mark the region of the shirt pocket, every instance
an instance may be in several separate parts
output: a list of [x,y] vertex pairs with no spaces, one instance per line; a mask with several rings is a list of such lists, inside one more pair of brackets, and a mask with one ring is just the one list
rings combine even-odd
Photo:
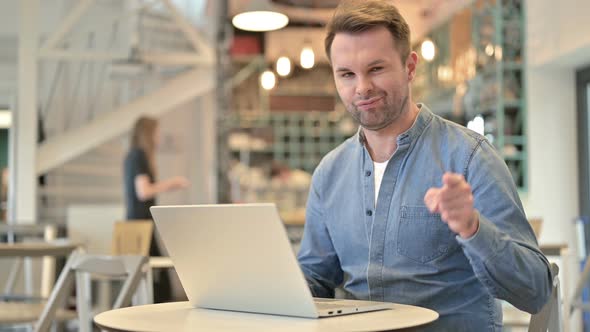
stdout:
[[432,213],[424,206],[401,206],[400,221],[397,236],[397,252],[401,255],[415,261],[422,263],[427,263],[432,261],[449,255],[457,249],[459,245],[455,238],[455,235],[441,219],[440,214],[436,213]]

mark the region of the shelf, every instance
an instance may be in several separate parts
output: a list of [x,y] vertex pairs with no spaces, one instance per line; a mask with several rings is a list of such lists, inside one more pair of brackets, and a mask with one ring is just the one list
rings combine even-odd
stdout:
[[515,62],[512,61],[508,62],[504,62],[503,64],[503,68],[506,70],[522,70],[523,68],[523,64],[519,62]]
[[243,152],[252,153],[271,153],[273,152],[272,148],[258,149],[244,149],[230,148],[230,151],[234,153],[239,153]]
[[[526,76],[526,62],[524,44],[525,33],[524,28],[524,0],[505,1],[489,0],[479,0],[471,4],[471,48],[476,49],[476,70],[475,77],[469,86],[475,88],[471,91],[472,105],[471,114],[480,113],[493,127],[494,143],[503,156],[509,167],[513,178],[519,190],[525,190],[528,182],[527,167],[527,141],[525,135],[518,135],[514,133],[525,133],[526,120],[526,85],[524,81]],[[483,49],[491,43],[495,47],[501,47],[504,56],[498,61],[493,57],[488,57]],[[507,40],[507,36],[515,36],[521,39]],[[511,144],[515,149],[506,147]],[[428,78],[423,81],[428,82]]]
[[522,136],[510,136],[508,135],[504,137],[504,140],[505,144],[513,144],[519,146],[525,145],[526,143],[526,137]]
[[521,108],[523,107],[523,103],[522,100],[518,99],[519,100],[505,100],[504,103],[504,107],[507,108]]
[[[496,115],[500,102],[498,101],[489,101],[483,103],[479,105],[480,109],[480,113],[485,116]],[[518,99],[519,100],[506,100],[502,101],[504,110],[513,110],[518,111],[524,107],[522,100]]]
[[510,155],[504,155],[504,160],[509,161],[522,161],[526,160],[526,153],[520,152]]
[[299,168],[311,173],[324,155],[346,140],[350,136],[340,133],[339,123],[349,115],[345,112],[338,114],[331,112],[271,112],[264,114],[266,121],[258,121],[249,114],[245,117],[249,120],[242,119],[237,113],[235,124],[240,125],[247,123],[251,125],[250,129],[256,129],[273,128],[267,132],[272,133],[272,137],[265,139],[269,145],[266,149],[254,151],[250,158],[254,162],[257,156],[264,161],[263,157],[269,155],[275,160],[283,162],[291,167]]

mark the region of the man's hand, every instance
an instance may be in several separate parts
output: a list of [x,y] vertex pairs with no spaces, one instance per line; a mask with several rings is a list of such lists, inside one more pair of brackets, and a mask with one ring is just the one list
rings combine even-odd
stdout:
[[459,174],[446,172],[443,176],[443,186],[440,188],[431,188],[425,193],[424,201],[431,213],[441,213],[441,219],[446,223],[452,231],[458,234],[463,238],[468,238],[472,236],[477,232],[479,225],[479,216],[477,211],[473,206],[473,197],[470,185],[465,180],[463,176]]

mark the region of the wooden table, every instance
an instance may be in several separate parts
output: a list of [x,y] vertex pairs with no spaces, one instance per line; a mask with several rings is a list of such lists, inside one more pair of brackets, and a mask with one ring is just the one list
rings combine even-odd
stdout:
[[317,319],[246,313],[228,311],[193,308],[189,302],[173,302],[132,307],[108,311],[95,316],[94,321],[101,328],[108,331],[136,331],[141,332],[172,331],[178,332],[201,331],[254,331],[258,332],[273,331],[279,331],[283,332],[298,331],[330,332],[335,331],[377,331],[406,329],[426,324],[436,320],[439,316],[435,311],[415,306],[396,304],[392,304],[390,310],[386,310],[341,316]]
[[61,256],[66,257],[77,248],[78,248],[80,244],[58,241],[52,242],[38,242],[0,243],[0,257],[33,257],[56,256]]
[[280,217],[283,222],[286,226],[304,226],[305,222],[305,209],[298,209],[298,210],[286,212],[280,212]]
[[539,249],[543,252],[544,255],[549,256],[564,256],[564,254],[568,249],[568,244],[564,243],[555,243],[551,244],[543,244],[539,245]]
[[174,268],[173,262],[172,261],[170,257],[164,256],[151,256],[153,257],[149,257],[149,264],[150,268],[154,269],[159,268]]
[[19,236],[35,236],[40,238],[47,237],[48,233],[56,234],[51,238],[46,238],[47,241],[56,237],[58,225],[50,223],[21,224],[8,223],[0,222],[0,234],[7,235],[10,237]]

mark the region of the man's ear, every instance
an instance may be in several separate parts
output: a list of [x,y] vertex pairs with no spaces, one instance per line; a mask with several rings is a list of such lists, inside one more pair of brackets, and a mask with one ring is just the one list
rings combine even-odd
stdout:
[[412,82],[415,76],[418,62],[418,56],[416,52],[412,51],[408,56],[406,59],[405,66],[408,79],[409,82]]

